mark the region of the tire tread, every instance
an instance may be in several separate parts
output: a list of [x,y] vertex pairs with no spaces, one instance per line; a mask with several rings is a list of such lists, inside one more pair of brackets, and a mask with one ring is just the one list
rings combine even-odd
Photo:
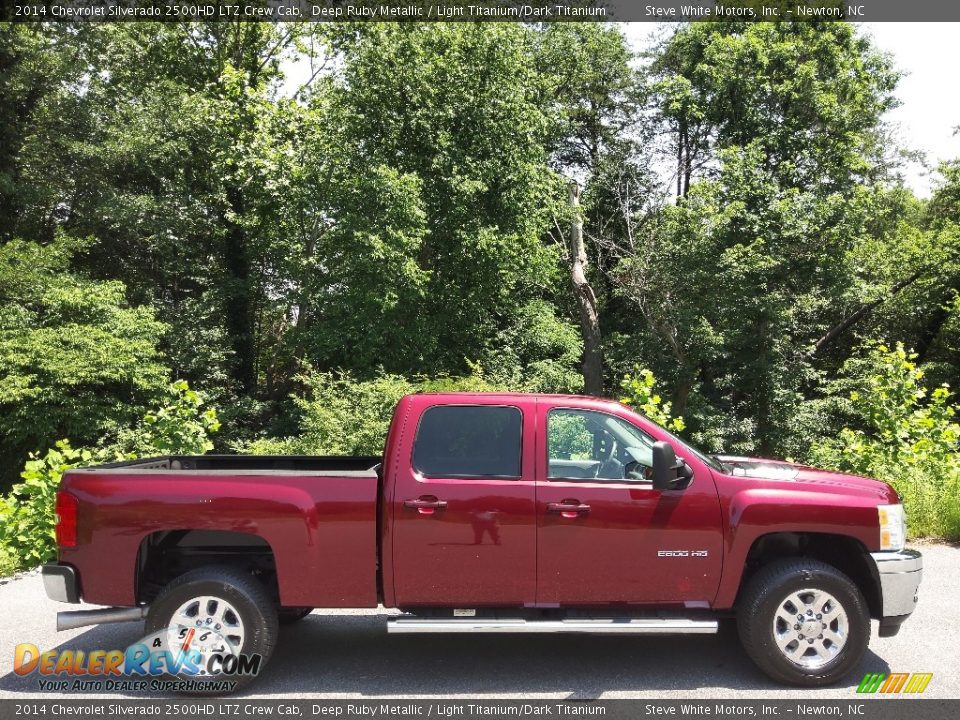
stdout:
[[[147,632],[157,632],[167,625],[169,618],[160,618],[158,614],[170,598],[174,596],[186,586],[198,583],[210,583],[219,584],[243,596],[259,617],[254,618],[256,625],[252,630],[257,633],[254,647],[243,651],[260,653],[262,657],[261,672],[271,657],[277,642],[279,623],[276,604],[265,586],[253,576],[236,568],[227,566],[208,566],[189,571],[179,576],[166,585],[155,598],[147,617]],[[236,682],[235,691],[256,679],[251,676],[238,676],[230,678]],[[201,690],[190,693],[197,695],[218,694]]]
[[[870,638],[870,620],[866,602],[860,589],[842,572],[829,564],[810,558],[790,558],[772,562],[758,570],[741,592],[737,605],[737,625],[742,645],[750,658],[767,675],[780,683],[810,687],[824,686],[836,683],[856,666],[866,649]],[[841,585],[851,596],[853,602],[843,602],[850,626],[850,636],[836,663],[814,672],[805,672],[791,665],[770,642],[764,642],[771,618],[764,613],[765,605],[787,585],[801,578],[810,583],[815,575]]]

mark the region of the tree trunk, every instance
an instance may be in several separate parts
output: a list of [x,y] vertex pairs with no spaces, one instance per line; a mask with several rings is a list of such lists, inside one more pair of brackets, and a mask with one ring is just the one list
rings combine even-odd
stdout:
[[683,196],[683,139],[686,132],[687,123],[681,120],[677,132],[677,204]]
[[583,237],[583,222],[580,210],[580,187],[576,181],[572,181],[568,184],[570,205],[573,210],[573,216],[570,239],[571,280],[573,292],[579,308],[581,334],[584,344],[582,367],[585,394],[601,396],[603,392],[603,373],[601,351],[599,319],[596,296],[586,276],[587,258]]
[[[239,220],[228,221],[224,252],[227,272],[225,322],[234,355],[233,375],[241,392],[246,394],[255,390],[255,349],[254,318],[251,282],[251,264],[246,231]],[[243,216],[244,202],[241,192],[235,188],[229,188],[227,193],[231,208],[238,218]]]

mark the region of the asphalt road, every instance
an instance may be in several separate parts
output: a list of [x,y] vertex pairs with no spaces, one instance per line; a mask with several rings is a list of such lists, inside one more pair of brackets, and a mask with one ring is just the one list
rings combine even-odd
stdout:
[[[316,611],[296,626],[282,628],[278,648],[264,673],[241,696],[299,698],[347,698],[422,697],[591,699],[596,698],[703,698],[726,699],[769,698],[850,699],[865,672],[934,672],[934,676],[923,697],[960,698],[960,548],[943,545],[924,545],[925,566],[918,607],[896,638],[880,639],[875,635],[859,668],[842,684],[828,689],[808,690],[779,687],[759,672],[741,650],[734,631],[728,627],[715,636],[642,638],[589,636],[490,636],[386,635],[384,611]],[[54,628],[55,612],[66,607],[47,599],[36,571],[0,585],[0,697],[42,698],[35,676],[20,677],[12,672],[14,647],[19,642],[30,642],[43,649],[121,649],[142,637],[141,623],[107,625],[57,634]]]

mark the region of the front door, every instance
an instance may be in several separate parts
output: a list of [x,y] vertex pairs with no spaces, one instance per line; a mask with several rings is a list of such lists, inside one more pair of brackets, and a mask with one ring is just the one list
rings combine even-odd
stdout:
[[538,411],[539,452],[537,496],[538,554],[537,604],[542,607],[578,605],[599,606],[622,604],[681,604],[687,607],[706,607],[713,599],[720,579],[722,540],[719,501],[709,469],[695,458],[686,458],[696,474],[691,484],[683,490],[653,490],[650,474],[653,438],[625,418],[597,410],[557,407],[541,402]]
[[[534,603],[536,568],[535,488],[533,443],[534,403],[522,407],[491,400],[467,405],[437,405],[423,409],[409,454],[402,454],[412,461],[401,461],[393,498],[393,572],[396,603],[398,607],[437,606],[472,608],[484,606],[520,606]],[[524,443],[524,432],[531,433],[529,442]]]

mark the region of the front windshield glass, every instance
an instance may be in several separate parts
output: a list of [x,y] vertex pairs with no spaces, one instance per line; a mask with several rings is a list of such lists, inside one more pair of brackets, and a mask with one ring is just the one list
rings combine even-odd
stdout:
[[668,430],[658,425],[664,433],[668,435],[677,445],[676,450],[677,455],[681,457],[683,450],[688,450],[703,462],[713,469],[719,472],[723,472],[723,465],[714,457],[706,454],[696,448],[687,441],[680,438]]

